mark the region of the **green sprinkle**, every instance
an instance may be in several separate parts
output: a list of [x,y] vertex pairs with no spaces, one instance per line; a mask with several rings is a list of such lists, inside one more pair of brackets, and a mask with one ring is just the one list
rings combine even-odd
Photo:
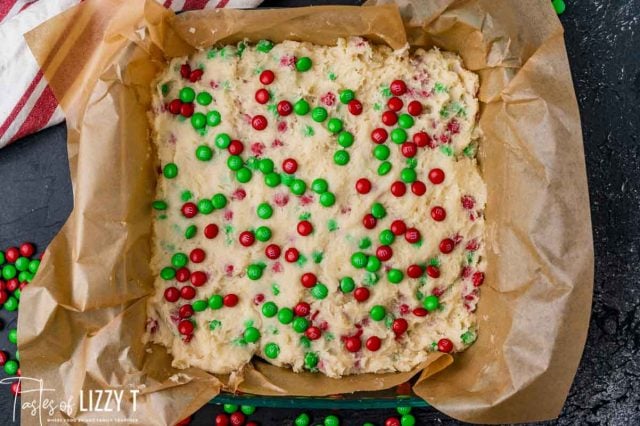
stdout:
[[412,168],[416,168],[418,163],[416,158],[407,158],[406,161],[407,167]]
[[474,143],[470,144],[463,149],[463,154],[467,157],[472,158],[475,156],[476,152],[476,147]]
[[276,296],[280,294],[280,289],[278,284],[276,283],[273,283],[271,287],[272,293],[275,297]]
[[380,111],[382,108],[381,104],[379,103],[375,103],[373,106],[374,111]]
[[274,43],[268,40],[264,39],[262,40],[261,40],[257,43],[256,48],[257,50],[263,53],[268,53],[274,47]]
[[387,98],[392,96],[392,94],[389,88],[385,85],[381,86],[379,87],[381,87],[380,92],[382,96]]
[[307,124],[304,128],[304,136],[309,137],[315,135],[315,131],[312,126],[308,125]]
[[437,93],[441,93],[448,92],[448,88],[443,84],[439,82],[437,82],[434,86],[434,91]]
[[314,263],[318,264],[322,262],[324,255],[325,254],[321,251],[313,251],[311,256],[314,262]]
[[358,245],[358,247],[362,250],[369,248],[372,244],[371,239],[368,237],[363,237],[360,241]]
[[161,91],[162,95],[166,95],[168,93],[169,89],[169,85],[165,83],[161,85]]
[[327,227],[330,232],[332,232],[338,229],[339,229],[337,222],[333,219],[329,219],[327,223]]
[[306,348],[310,348],[311,345],[311,341],[305,336],[303,334],[300,338],[299,342],[302,347]]
[[440,147],[440,151],[444,154],[448,156],[452,156],[453,154],[453,148],[449,145],[441,145]]
[[317,365],[318,363],[318,355],[315,353],[311,352],[307,352],[305,355],[304,360],[305,368],[309,369],[310,370],[314,369]]
[[300,253],[297,262],[296,260],[297,265],[301,267],[305,265],[307,262],[307,257]]
[[335,73],[331,72],[328,75],[328,79],[332,81],[335,81],[337,77]]
[[364,278],[363,277],[363,282],[366,286],[370,286],[374,285],[378,282],[380,278],[378,274],[374,272],[367,272]]
[[193,195],[191,191],[187,190],[186,190],[181,193],[181,200],[184,202],[186,202],[192,199]]
[[460,336],[464,344],[468,345],[472,343],[476,340],[476,335],[473,331],[469,330],[468,330]]
[[311,213],[309,212],[304,212],[298,216],[298,219],[301,221],[307,220],[311,218]]

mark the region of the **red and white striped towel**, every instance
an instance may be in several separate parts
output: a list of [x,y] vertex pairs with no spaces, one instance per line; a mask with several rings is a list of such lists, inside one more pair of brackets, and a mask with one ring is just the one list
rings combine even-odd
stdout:
[[[81,0],[0,0],[0,148],[22,137],[63,121],[64,116],[25,41],[23,35],[43,22],[79,3]],[[207,8],[253,8],[259,5],[263,0],[155,0],[174,11],[195,10]]]

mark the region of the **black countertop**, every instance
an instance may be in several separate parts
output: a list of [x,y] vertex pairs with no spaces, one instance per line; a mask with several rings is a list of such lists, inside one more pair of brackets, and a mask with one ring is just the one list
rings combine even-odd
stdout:
[[[555,423],[564,425],[583,424],[606,424],[625,425],[640,424],[640,267],[640,71],[640,0],[567,0],[567,11],[561,16],[582,117],[596,257],[594,305],[589,334],[583,358],[562,415]],[[66,131],[63,124],[23,139],[0,151],[0,249],[31,240],[44,249],[64,223],[73,203],[66,154]],[[264,426],[290,424],[298,411],[261,408],[251,417]],[[359,425],[366,420],[382,425],[393,410],[370,410],[366,411],[343,411],[336,413],[350,425]],[[418,424],[454,424],[459,423],[430,408],[414,410]],[[0,348],[15,353],[15,347],[6,340],[6,331],[15,325],[15,314],[3,310],[0,314],[3,325]],[[9,424],[13,398],[7,389],[0,389],[0,418],[3,424]],[[220,407],[206,406],[195,415],[192,424],[211,424]],[[268,1],[264,5],[269,7],[309,4],[305,1]],[[317,421],[329,413],[310,410]],[[312,4],[348,3],[320,1]]]

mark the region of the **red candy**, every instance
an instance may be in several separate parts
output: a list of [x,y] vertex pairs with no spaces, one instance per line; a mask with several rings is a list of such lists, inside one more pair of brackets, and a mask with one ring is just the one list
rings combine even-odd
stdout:
[[363,112],[363,107],[361,102],[355,99],[349,101],[347,106],[349,111],[352,115],[359,115]]
[[391,225],[390,229],[394,235],[398,236],[404,234],[406,231],[406,224],[401,220],[394,220]]
[[4,290],[0,290],[0,304],[4,304],[7,300],[8,299],[8,295],[6,291]]
[[283,161],[282,166],[283,171],[288,174],[292,174],[296,172],[298,167],[297,161],[291,158],[288,158]]
[[445,209],[439,206],[436,206],[431,209],[431,217],[436,221],[443,221],[446,217],[446,213]]
[[256,101],[260,104],[265,104],[269,101],[270,97],[269,93],[266,89],[262,88],[258,90],[257,90],[254,97]]
[[413,116],[417,116],[421,114],[423,109],[422,104],[418,101],[414,100],[409,103],[407,107],[407,112],[408,110],[409,114]]
[[175,115],[176,115],[180,114],[182,103],[179,99],[175,99],[170,102],[169,101],[168,108],[169,112]]
[[344,342],[345,342],[345,347],[347,351],[352,352],[358,352],[361,348],[361,342],[359,338],[360,337],[350,336],[352,337],[347,337]]
[[310,312],[310,306],[308,303],[304,302],[299,302],[294,308],[294,313],[298,316],[303,317],[307,316]]
[[15,381],[17,382],[12,382],[10,386],[10,392],[15,396],[20,394],[21,392],[21,382]]
[[259,79],[262,84],[267,85],[271,84],[274,80],[275,78],[275,74],[270,70],[265,70],[260,74]]
[[425,309],[420,307],[418,308],[416,308],[412,311],[415,316],[422,317],[426,316],[428,313],[429,312]]
[[253,232],[249,231],[244,231],[240,233],[239,237],[239,241],[242,246],[247,247],[251,246],[255,241],[255,236]]
[[447,254],[453,251],[455,244],[453,240],[449,238],[446,238],[441,241],[439,245],[439,249],[442,253]]
[[392,325],[392,329],[394,333],[398,336],[402,334],[407,331],[408,327],[408,322],[403,318],[398,318],[393,321]]
[[194,332],[194,327],[192,323],[188,320],[184,320],[179,323],[178,328],[179,333],[183,335],[190,335]]
[[311,340],[316,340],[320,338],[322,333],[320,329],[318,327],[312,326],[306,329],[305,333],[306,337],[310,339]]
[[367,300],[370,296],[370,291],[365,287],[359,287],[355,289],[354,294],[354,298],[359,302],[363,302]]
[[475,272],[472,276],[472,282],[474,286],[474,287],[478,287],[482,285],[484,281],[485,276],[483,272]]
[[308,221],[304,220],[304,221],[299,222],[297,226],[297,232],[302,236],[307,236],[311,234],[313,230],[313,228],[312,224]]
[[415,228],[408,228],[405,234],[405,238],[407,242],[411,243],[411,244],[419,242],[421,238],[421,235],[419,231]]
[[28,243],[22,243],[19,248],[19,252],[22,256],[26,257],[30,257],[34,254],[35,250],[34,246],[32,244]]
[[438,267],[432,265],[428,265],[426,271],[428,276],[432,278],[436,278],[440,277],[440,271]]
[[438,168],[433,168],[435,169],[431,169],[428,176],[430,181],[434,184],[439,184],[443,182],[445,178],[445,176],[444,171]]
[[453,344],[449,339],[445,338],[443,338],[438,341],[437,345],[440,352],[447,353],[451,352],[453,349]]
[[268,123],[267,118],[262,115],[257,115],[252,118],[251,123],[252,127],[256,130],[260,131],[265,129],[267,127]]
[[396,197],[400,197],[406,194],[406,185],[404,182],[400,181],[396,181],[391,185],[390,189],[391,193]]
[[217,225],[215,224],[208,224],[204,229],[204,234],[207,239],[211,239],[215,238],[218,234],[219,233],[219,229]]
[[190,256],[190,260],[194,263],[200,263],[205,260],[206,255],[204,251],[204,250],[197,248],[191,251]]
[[231,293],[226,295],[223,298],[223,302],[224,306],[231,307],[232,307],[236,306],[239,300],[238,296],[235,294]]
[[393,95],[398,96],[402,95],[406,93],[407,87],[404,81],[400,80],[394,80],[390,85],[390,90]]
[[184,305],[179,308],[178,314],[180,318],[185,319],[189,318],[194,315],[194,310],[190,304],[186,304],[188,305]]
[[184,217],[189,218],[190,218],[194,217],[197,213],[197,205],[191,202],[187,202],[182,206],[181,211]]
[[371,214],[366,214],[363,218],[362,222],[364,227],[367,229],[372,229],[376,227],[377,223],[377,219]]
[[398,118],[395,112],[391,111],[385,111],[382,115],[381,120],[384,124],[388,126],[392,126],[397,123]]
[[204,73],[204,71],[200,69],[196,69],[191,72],[189,77],[189,81],[194,83],[200,80]]
[[290,248],[286,250],[285,255],[285,260],[290,263],[296,262],[297,261],[299,257],[299,253],[297,249],[295,248]]
[[317,282],[317,277],[312,273],[304,273],[301,277],[300,281],[303,287],[307,288],[311,288],[315,286]]
[[190,280],[192,285],[196,287],[199,287],[205,284],[207,280],[207,274],[201,271],[196,271],[191,274]]
[[191,73],[191,68],[189,64],[182,64],[180,68],[180,73],[183,78],[189,78]]
[[383,143],[387,140],[388,136],[388,134],[386,130],[382,128],[377,128],[373,130],[371,134],[371,138],[374,143],[379,144]]
[[240,426],[244,425],[245,421],[245,416],[241,411],[237,411],[230,415],[230,424],[233,426]]
[[403,106],[403,102],[400,98],[396,97],[391,97],[387,102],[387,106],[389,110],[394,111],[396,112],[401,110]]
[[185,282],[189,279],[191,274],[190,273],[189,269],[185,267],[184,267],[177,269],[175,277],[178,282]]
[[274,260],[280,257],[281,251],[280,247],[278,245],[274,244],[269,244],[265,249],[265,254],[267,258]]
[[215,425],[218,426],[228,426],[229,422],[229,419],[227,415],[222,413],[220,414],[218,414],[215,418]]
[[376,256],[379,260],[383,261],[387,261],[388,260],[393,256],[393,252],[390,246],[385,245],[378,247],[376,250]]
[[397,418],[393,417],[386,418],[384,426],[401,426],[401,424],[399,420]]
[[192,116],[194,112],[194,107],[193,103],[182,103],[181,106],[180,110],[180,114],[188,118]]
[[426,186],[423,182],[419,181],[414,181],[411,185],[411,190],[415,195],[419,196],[423,195],[426,191]]
[[431,138],[427,133],[423,132],[418,132],[414,134],[412,139],[415,144],[419,147],[424,147],[430,144],[431,142]]
[[228,149],[229,154],[234,155],[240,155],[244,150],[244,146],[242,142],[238,140],[232,140],[229,145],[227,149]]
[[177,301],[180,297],[181,293],[176,287],[169,287],[165,289],[164,293],[164,297],[167,301],[172,303]]
[[9,358],[8,354],[4,351],[0,351],[0,366],[4,366],[7,361],[9,360]]
[[277,111],[280,116],[287,116],[291,114],[292,110],[293,110],[292,105],[289,101],[283,100],[284,101],[280,101],[277,105]]
[[361,178],[357,180],[356,185],[356,191],[361,194],[366,194],[370,192],[371,188],[371,183],[368,179],[364,178]]
[[381,340],[379,337],[375,336],[370,336],[366,341],[365,345],[368,350],[374,352],[380,349],[381,345]]
[[7,280],[5,287],[7,291],[12,292],[16,291],[16,289],[18,289],[20,285],[18,278],[12,278],[14,279]]
[[19,249],[15,247],[10,247],[12,248],[7,249],[5,253],[5,260],[10,263],[15,263],[20,256],[20,254]]
[[411,158],[415,156],[417,153],[417,146],[415,143],[411,142],[406,142],[402,144],[401,149],[402,155],[407,158]]
[[411,278],[419,278],[423,273],[423,269],[419,265],[413,264],[414,265],[410,265],[407,269],[407,275]]

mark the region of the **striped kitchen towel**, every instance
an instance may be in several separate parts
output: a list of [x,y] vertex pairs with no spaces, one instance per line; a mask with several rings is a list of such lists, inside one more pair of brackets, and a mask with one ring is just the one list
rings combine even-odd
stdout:
[[[22,137],[64,121],[64,116],[25,41],[23,35],[43,22],[79,3],[82,0],[0,0],[0,148]],[[156,0],[174,11],[195,10],[209,8],[253,8],[259,5],[263,0]]]

